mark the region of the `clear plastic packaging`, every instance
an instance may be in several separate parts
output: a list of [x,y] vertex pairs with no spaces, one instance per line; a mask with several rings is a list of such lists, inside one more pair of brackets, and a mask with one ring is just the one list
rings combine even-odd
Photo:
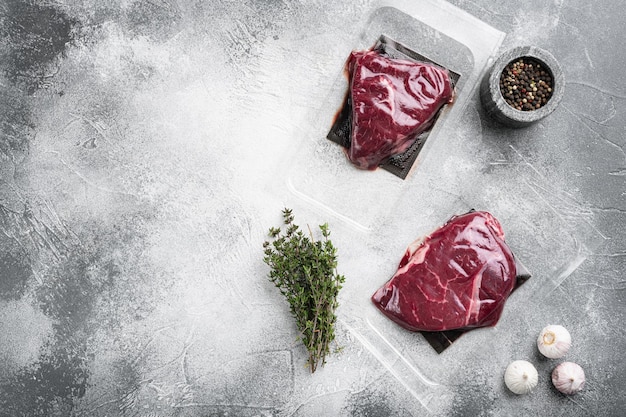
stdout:
[[351,224],[359,230],[370,231],[388,214],[393,203],[407,189],[407,184],[414,180],[421,161],[426,158],[432,143],[438,141],[462,111],[469,98],[473,96],[479,79],[491,57],[502,41],[504,34],[484,24],[477,19],[442,1],[425,1],[416,6],[410,2],[397,1],[380,4],[369,17],[362,32],[351,49],[346,49],[346,60],[351,50],[367,49],[373,46],[381,35],[385,35],[443,67],[460,75],[456,88],[455,102],[440,115],[421,151],[412,173],[404,181],[380,169],[373,172],[362,172],[351,165],[338,145],[325,139],[336,113],[340,109],[347,90],[347,81],[341,68],[337,68],[337,78],[324,103],[320,103],[320,111],[304,130],[305,136],[293,158],[293,162],[288,174],[288,187],[295,194],[312,204]]
[[[589,223],[591,212],[563,192],[549,185],[534,168],[513,151],[509,156],[489,162],[485,170],[470,183],[463,183],[458,177],[449,183],[450,188],[436,187],[438,176],[421,172],[419,177],[424,180],[423,190],[416,195],[429,195],[429,201],[414,202],[411,195],[401,198],[397,207],[404,212],[411,206],[420,216],[420,220],[412,222],[409,229],[399,220],[387,223],[380,240],[389,243],[390,248],[381,248],[380,258],[366,260],[363,269],[375,272],[348,275],[341,301],[340,323],[399,381],[424,408],[437,415],[450,404],[455,374],[472,355],[495,354],[496,345],[509,342],[515,333],[510,322],[523,322],[530,311],[540,311],[552,294],[589,255],[603,243],[604,237]],[[383,315],[370,300],[371,295],[391,277],[404,253],[400,240],[405,247],[414,239],[428,234],[451,216],[465,212],[469,208],[489,211],[500,221],[508,244],[515,255],[530,272],[532,277],[512,293],[506,301],[501,319],[495,326],[472,330],[457,335],[457,339],[450,340],[451,345],[437,349],[428,335],[407,331]],[[387,268],[377,267],[379,262],[387,264]]]

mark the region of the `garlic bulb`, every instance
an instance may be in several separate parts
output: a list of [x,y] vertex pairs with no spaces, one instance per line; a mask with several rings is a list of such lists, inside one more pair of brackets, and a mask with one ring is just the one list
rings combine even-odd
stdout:
[[538,374],[536,369],[530,362],[522,360],[516,360],[509,364],[505,372],[504,378],[506,386],[515,394],[525,394],[530,392],[534,388],[535,388],[538,382]]
[[540,352],[545,356],[552,359],[560,358],[567,353],[571,345],[571,336],[567,329],[559,325],[549,325],[542,330],[537,340],[537,345]]
[[572,362],[563,362],[554,369],[552,373],[552,382],[556,389],[565,394],[570,395],[574,394],[582,390],[585,384],[585,375],[583,370],[579,365]]

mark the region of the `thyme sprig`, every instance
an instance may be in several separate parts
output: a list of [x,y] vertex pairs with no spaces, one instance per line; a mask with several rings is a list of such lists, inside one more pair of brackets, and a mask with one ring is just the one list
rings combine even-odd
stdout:
[[292,210],[286,208],[282,211],[285,230],[273,227],[269,229],[269,240],[264,242],[264,262],[271,267],[269,278],[286,298],[300,334],[299,338],[303,343],[309,354],[308,362],[311,372],[315,372],[319,364],[324,365],[326,361],[326,355],[330,353],[330,344],[335,338],[334,328],[336,321],[335,311],[338,306],[337,296],[345,280],[345,276],[337,274],[337,251],[330,239],[330,232],[327,223],[319,226],[322,236],[322,240],[315,240],[310,227],[308,236],[295,224]]

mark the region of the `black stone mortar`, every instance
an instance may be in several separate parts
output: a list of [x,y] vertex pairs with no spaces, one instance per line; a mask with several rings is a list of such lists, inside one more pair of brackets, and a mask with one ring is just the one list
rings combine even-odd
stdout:
[[[494,63],[482,79],[480,90],[480,96],[483,107],[489,116],[496,121],[510,127],[519,128],[528,126],[544,118],[553,112],[561,101],[564,90],[564,77],[560,66],[556,60],[548,51],[532,46],[523,46],[514,48],[503,53]],[[548,101],[538,109],[522,111],[514,108],[506,102],[500,90],[500,79],[503,71],[509,63],[522,58],[538,62],[550,73],[552,80],[552,94]]]

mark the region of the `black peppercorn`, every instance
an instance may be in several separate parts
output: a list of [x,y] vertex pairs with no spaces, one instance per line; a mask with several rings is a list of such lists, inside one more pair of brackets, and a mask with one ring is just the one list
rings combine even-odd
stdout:
[[518,110],[527,111],[537,110],[547,103],[552,93],[552,80],[550,74],[542,68],[541,64],[531,58],[520,58],[509,63],[502,72],[500,79],[500,90],[504,99],[509,105]]

